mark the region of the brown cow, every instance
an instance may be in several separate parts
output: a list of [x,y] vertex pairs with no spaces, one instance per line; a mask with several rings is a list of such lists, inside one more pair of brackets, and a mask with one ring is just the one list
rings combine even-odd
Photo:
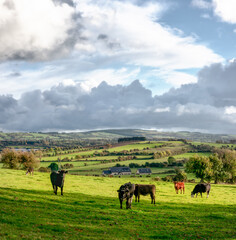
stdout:
[[184,182],[174,182],[174,186],[176,191],[176,194],[178,194],[179,189],[182,195],[182,192],[184,195],[185,191],[185,187]]
[[140,200],[140,195],[145,195],[143,196],[150,194],[151,198],[151,204],[154,203],[155,205],[155,198],[156,186],[154,185],[148,185],[136,184],[135,187],[134,196],[135,194],[135,202],[137,202],[137,197],[138,199],[138,203]]

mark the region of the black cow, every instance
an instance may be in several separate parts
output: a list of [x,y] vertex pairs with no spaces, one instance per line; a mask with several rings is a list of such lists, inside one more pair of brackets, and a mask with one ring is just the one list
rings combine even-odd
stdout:
[[143,196],[150,194],[151,198],[151,204],[154,203],[155,205],[155,198],[156,186],[154,185],[148,185],[136,184],[135,187],[135,193],[134,191],[135,198],[135,202],[137,202],[137,197],[138,199],[138,203],[140,199],[140,195],[145,195]]
[[191,197],[194,197],[195,193],[197,198],[198,193],[200,193],[202,198],[202,193],[208,192],[207,193],[207,197],[208,199],[211,187],[210,183],[200,183],[196,185],[191,193]]
[[55,194],[57,195],[57,190],[59,186],[61,189],[61,195],[63,195],[63,190],[65,175],[68,171],[61,170],[61,171],[56,172],[52,172],[50,176],[51,181],[53,189]]
[[130,183],[125,183],[125,184],[121,186],[119,190],[117,190],[119,199],[120,201],[120,209],[122,209],[122,204],[123,200],[127,199],[126,200],[126,209],[127,209],[131,208],[132,200],[135,189],[135,184],[133,184],[129,182]]

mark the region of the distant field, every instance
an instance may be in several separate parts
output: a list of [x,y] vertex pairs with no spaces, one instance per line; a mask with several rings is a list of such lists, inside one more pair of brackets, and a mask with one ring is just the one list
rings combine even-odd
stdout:
[[223,146],[225,147],[228,146],[235,148],[236,148],[236,144],[229,144],[215,143],[211,143],[197,142],[192,142],[192,144],[197,146],[203,144],[210,145],[208,146],[213,146],[219,148]]
[[[95,154],[93,153],[96,152],[100,153],[104,151],[105,150],[111,152],[118,151],[116,152],[123,151],[128,151],[132,149],[136,149],[141,150],[144,148],[153,148],[156,146],[160,146],[164,143],[162,142],[153,142],[149,143],[145,142],[143,142],[139,143],[129,144],[117,147],[113,147],[108,149],[92,150],[86,151],[79,151],[75,153],[72,153],[55,156],[49,157],[43,157],[42,160],[46,161],[50,161],[57,160],[59,156],[62,159],[67,157],[69,158],[73,157],[73,158],[77,155],[83,156]],[[177,142],[176,144],[178,144]]]
[[[0,238],[4,240],[19,239],[105,239],[113,240],[126,239],[236,239],[236,217],[236,185],[212,185],[212,189],[208,200],[205,194],[203,198],[191,198],[190,194],[195,184],[186,183],[186,195],[176,194],[172,183],[162,182],[156,182],[151,178],[112,178],[77,176],[67,175],[65,181],[64,196],[54,196],[49,178],[49,173],[40,173],[36,172],[34,176],[26,176],[24,171],[0,169],[1,180],[0,185],[0,199],[1,203],[0,214]],[[118,187],[128,181],[145,184],[155,184],[157,188],[156,197],[156,206],[150,204],[150,196],[141,196],[140,204],[133,202],[131,210],[120,209],[117,194]]]
[[200,152],[198,153],[186,153],[173,156],[177,159],[175,160],[177,160],[185,158],[189,158],[192,157],[196,155],[201,156],[209,156],[212,154],[208,152],[204,153],[206,152]]
[[[67,153],[67,154],[49,157],[43,157],[40,166],[47,167],[49,166],[51,162],[57,162],[58,158],[62,159],[67,158],[73,160],[69,162],[61,162],[63,165],[67,163],[73,164],[74,167],[68,170],[72,173],[80,174],[84,175],[93,174],[100,175],[103,171],[115,166],[117,164],[128,166],[131,163],[136,163],[143,166],[147,162],[152,163],[167,162],[168,157],[164,157],[157,159],[152,159],[153,152],[158,151],[160,152],[168,150],[172,151],[176,151],[176,149],[180,149],[187,146],[183,142],[179,141],[168,141],[164,142],[160,141],[159,142],[155,141],[150,142],[144,141],[146,142],[130,143],[132,144],[127,143],[126,145],[106,149],[106,151],[113,152],[120,152],[125,150],[128,151],[135,149],[141,150],[146,149],[145,151],[149,151],[151,155],[136,155],[136,159],[129,160],[117,161],[119,156],[98,156],[83,158],[78,159],[80,160],[75,160],[76,155],[86,156],[94,154],[96,152],[100,153],[105,149],[95,150],[83,151],[71,153]],[[177,161],[185,159],[190,157],[196,155],[196,153],[186,153],[182,154],[174,155],[174,156]],[[154,175],[160,172],[157,168],[151,168]],[[198,155],[205,156],[209,156],[211,153],[197,153]],[[164,169],[161,169],[161,173],[167,171],[165,167]],[[131,169],[132,173],[136,173],[136,169]],[[172,170],[174,169],[172,166]]]

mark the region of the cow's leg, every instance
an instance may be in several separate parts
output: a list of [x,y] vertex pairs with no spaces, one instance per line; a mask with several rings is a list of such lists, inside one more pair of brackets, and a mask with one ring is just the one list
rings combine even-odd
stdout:
[[198,195],[198,194],[197,192],[196,195],[196,199]]
[[135,202],[137,202],[137,195],[135,195]]
[[58,186],[55,186],[55,193],[57,196],[57,192]]
[[202,198],[202,192],[200,192],[201,196]]
[[183,187],[183,194],[185,194],[185,187]]
[[209,190],[207,193],[207,199],[209,196]]
[[132,202],[133,198],[133,194],[129,199],[129,208],[131,209]]
[[122,209],[122,204],[123,200],[120,199],[120,209]]
[[152,192],[150,195],[151,195],[151,200],[152,198],[151,204],[155,204],[155,196]]
[[138,194],[138,202],[140,202],[140,194]]
[[63,195],[63,185],[61,188],[61,195]]
[[126,209],[130,209],[129,208],[131,209],[132,200],[133,196],[131,197],[128,199],[127,198],[126,205]]
[[129,199],[127,199],[126,204],[126,209],[130,208],[129,207]]
[[57,186],[53,185],[53,190],[56,195],[56,187]]

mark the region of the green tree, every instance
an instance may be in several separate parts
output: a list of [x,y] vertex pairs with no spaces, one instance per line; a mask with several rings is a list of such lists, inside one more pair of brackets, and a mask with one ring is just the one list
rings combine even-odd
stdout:
[[32,152],[20,152],[18,156],[19,157],[19,161],[23,169],[33,168],[33,169],[39,166],[40,162]]
[[209,161],[210,161],[212,165],[211,170],[212,168],[212,177],[214,180],[216,184],[221,180],[224,180],[224,176],[225,176],[223,169],[223,164],[222,159],[219,158],[218,154],[214,154],[210,156],[209,157]]
[[51,171],[58,171],[59,168],[57,163],[52,163],[47,167],[51,169]]
[[2,160],[1,160],[3,164],[4,167],[7,167],[11,169],[18,169],[20,167],[19,156],[18,158],[19,153],[14,150],[8,148],[4,148],[6,149],[3,149],[1,156],[2,154]]
[[171,165],[175,162],[176,162],[176,159],[172,156],[170,156],[167,161],[168,161],[168,164]]
[[173,177],[173,181],[186,181],[187,180],[187,176],[185,172],[180,170],[179,168],[175,168],[175,173],[177,174]]
[[236,182],[236,151],[227,149],[220,149],[216,150],[216,154],[217,153],[219,158],[221,159],[223,166],[221,177],[224,180],[229,182],[234,183]]
[[210,162],[208,157],[201,156],[197,155],[196,155],[193,157],[189,158],[189,160],[186,164],[185,167],[185,171],[188,172],[194,173],[196,177],[201,179],[201,183],[202,182],[205,180],[209,180],[212,174],[212,168],[211,170],[212,164],[211,162]]

